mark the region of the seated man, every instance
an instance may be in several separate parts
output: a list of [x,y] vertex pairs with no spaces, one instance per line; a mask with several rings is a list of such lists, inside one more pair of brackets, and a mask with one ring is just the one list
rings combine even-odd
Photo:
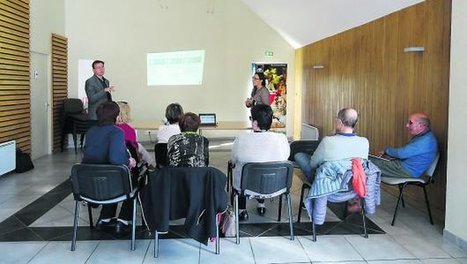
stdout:
[[[125,165],[131,168],[136,167],[136,161],[130,157],[125,145],[124,136],[124,132],[115,125],[119,110],[117,103],[112,101],[103,103],[98,106],[96,111],[97,117],[97,125],[90,128],[86,136],[86,141],[84,149],[82,163],[103,164]],[[127,200],[123,203],[117,219],[115,227],[116,233],[121,233],[128,230],[129,222],[132,218],[133,203]],[[97,225],[98,228],[112,224],[116,214],[117,204],[103,205]]]
[[[252,106],[251,110],[252,126],[253,133],[249,132],[245,132],[239,135],[235,140],[232,149],[231,162],[234,167],[233,174],[233,186],[236,190],[240,189],[241,172],[244,164],[250,162],[259,162],[286,161],[290,153],[290,149],[287,138],[284,134],[271,132],[268,131],[271,127],[273,115],[272,109],[269,105],[260,104]],[[238,219],[245,220],[249,217],[246,209],[246,197],[239,197],[239,210],[242,210]],[[264,200],[258,200],[258,212],[262,216],[265,212]]]
[[180,119],[179,122],[181,133],[171,136],[167,144],[168,156],[168,165],[172,167],[207,167],[209,164],[209,140],[203,136],[202,136],[197,133],[200,123],[200,119],[198,115],[187,111]]
[[369,143],[366,138],[357,136],[354,129],[358,119],[358,115],[356,110],[351,108],[344,108],[339,111],[334,125],[336,134],[332,136],[328,136],[324,137],[311,157],[308,153],[298,153],[294,156],[295,160],[300,167],[307,179],[312,183],[314,179],[315,171],[322,163],[329,161],[336,161],[346,159],[357,158],[368,159]]
[[388,177],[407,178],[420,177],[429,167],[434,160],[438,151],[437,140],[430,128],[430,119],[425,113],[413,113],[409,118],[406,127],[409,132],[413,136],[406,146],[395,148],[388,147],[378,153],[379,156],[386,155],[397,159],[391,160],[386,160],[375,158],[371,158],[371,161],[381,169],[382,175]]

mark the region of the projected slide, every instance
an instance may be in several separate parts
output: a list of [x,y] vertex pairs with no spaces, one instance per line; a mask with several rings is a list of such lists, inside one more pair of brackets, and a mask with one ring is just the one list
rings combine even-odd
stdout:
[[203,78],[205,50],[192,50],[188,51],[165,52],[161,53],[147,53],[147,82],[148,86],[177,85],[201,85]]

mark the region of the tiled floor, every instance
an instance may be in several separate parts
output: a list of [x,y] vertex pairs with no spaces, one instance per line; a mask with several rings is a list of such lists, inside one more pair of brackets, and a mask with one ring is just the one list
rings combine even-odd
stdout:
[[[467,252],[442,238],[442,226],[429,224],[425,213],[411,208],[401,210],[395,225],[390,226],[395,198],[387,193],[382,192],[382,204],[375,215],[369,217],[374,224],[368,240],[356,233],[360,230],[358,224],[353,220],[336,226],[337,216],[329,209],[325,225],[318,230],[329,235],[318,236],[318,242],[312,242],[307,223],[295,226],[297,236],[293,242],[289,240],[285,207],[283,213],[282,224],[276,223],[278,199],[268,202],[268,213],[263,217],[255,214],[255,202],[249,203],[250,219],[247,224],[242,225],[243,236],[239,245],[235,244],[234,239],[228,238],[221,239],[221,255],[214,255],[213,242],[206,246],[187,238],[161,239],[159,258],[153,259],[153,242],[141,230],[136,245],[136,251],[129,251],[129,240],[115,238],[111,232],[98,234],[90,232],[80,236],[75,253],[70,251],[71,228],[73,215],[73,200],[69,192],[69,187],[64,181],[68,178],[71,165],[80,161],[81,156],[71,151],[41,158],[35,161],[36,168],[32,171],[21,174],[8,174],[0,178],[0,242],[0,256],[0,263],[209,263],[467,263]],[[229,154],[228,145],[211,149],[211,165],[225,171]],[[300,188],[300,183],[295,179],[292,196],[295,221],[297,212]],[[87,229],[87,213],[83,206],[80,222],[84,233]],[[93,217],[99,215],[96,210]]]

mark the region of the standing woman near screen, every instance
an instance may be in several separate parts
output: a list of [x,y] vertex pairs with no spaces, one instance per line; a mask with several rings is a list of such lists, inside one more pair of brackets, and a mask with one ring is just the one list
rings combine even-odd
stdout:
[[246,99],[245,104],[248,108],[253,106],[254,105],[259,104],[270,105],[269,100],[269,92],[267,88],[265,87],[266,83],[265,76],[262,72],[257,72],[252,78],[253,88],[251,93],[251,97]]

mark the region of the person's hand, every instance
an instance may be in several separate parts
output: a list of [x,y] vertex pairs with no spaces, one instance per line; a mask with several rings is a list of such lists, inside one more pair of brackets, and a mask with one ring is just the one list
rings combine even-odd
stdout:
[[129,167],[132,168],[136,167],[136,160],[133,158],[129,158]]
[[247,107],[251,107],[253,104],[253,99],[252,98],[248,98],[245,100],[245,104]]
[[114,92],[115,90],[115,86],[110,86],[104,89],[105,91],[111,93],[109,92]]
[[381,150],[377,152],[377,156],[380,157],[381,157],[385,154],[384,151],[385,150]]

